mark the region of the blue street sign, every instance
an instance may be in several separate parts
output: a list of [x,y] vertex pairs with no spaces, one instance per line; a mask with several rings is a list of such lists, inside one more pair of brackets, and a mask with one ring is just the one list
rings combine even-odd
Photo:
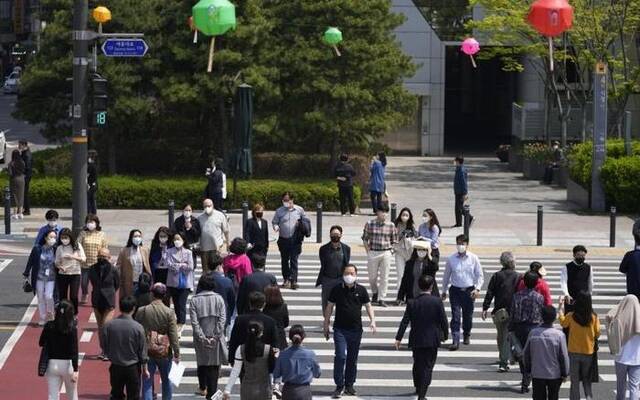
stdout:
[[105,56],[110,57],[143,57],[147,52],[149,48],[145,41],[140,38],[112,38],[105,40],[102,46],[102,51]]

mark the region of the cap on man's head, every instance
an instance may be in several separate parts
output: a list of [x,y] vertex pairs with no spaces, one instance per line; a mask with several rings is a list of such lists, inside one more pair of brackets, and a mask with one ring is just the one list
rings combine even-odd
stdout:
[[167,289],[165,285],[161,282],[157,282],[152,286],[151,291],[155,297],[162,297],[166,295]]

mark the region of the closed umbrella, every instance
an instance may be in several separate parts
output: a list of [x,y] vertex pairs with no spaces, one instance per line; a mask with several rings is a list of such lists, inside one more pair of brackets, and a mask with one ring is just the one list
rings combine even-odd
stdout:
[[234,111],[234,204],[236,201],[236,195],[237,179],[238,175],[245,177],[251,176],[252,172],[252,156],[251,152],[253,107],[253,90],[251,86],[246,84],[242,84],[237,87]]

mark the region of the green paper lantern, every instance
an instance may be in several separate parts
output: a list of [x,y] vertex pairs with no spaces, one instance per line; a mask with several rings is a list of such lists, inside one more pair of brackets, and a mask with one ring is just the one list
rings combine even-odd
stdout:
[[323,41],[328,44],[332,46],[338,56],[341,56],[341,54],[337,47],[337,46],[343,39],[342,32],[338,28],[334,27],[329,27],[324,33],[323,37]]
[[231,29],[235,29],[236,25],[235,6],[227,0],[200,0],[192,9],[193,18],[195,26],[198,30],[206,35],[211,36],[222,35]]
[[208,63],[207,72],[211,73],[213,64],[213,58],[215,46],[215,37],[224,34],[231,29],[235,29],[236,25],[235,6],[227,0],[201,0],[192,8],[193,20],[193,24],[195,25],[196,31],[200,31],[204,34],[212,37],[210,42]]

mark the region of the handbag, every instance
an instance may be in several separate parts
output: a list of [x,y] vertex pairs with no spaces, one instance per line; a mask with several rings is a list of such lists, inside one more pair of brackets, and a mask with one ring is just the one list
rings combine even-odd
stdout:
[[178,288],[181,289],[185,289],[187,286],[187,278],[185,273],[181,271],[179,272],[178,283]]
[[33,288],[29,279],[25,279],[25,280],[23,283],[22,288],[25,293],[29,293],[33,292]]
[[41,350],[40,355],[38,363],[38,376],[43,377],[41,376],[45,376],[48,367],[49,359],[48,355],[47,346],[46,345],[41,348]]
[[594,352],[592,356],[592,361],[588,379],[593,383],[598,383],[599,381],[598,355],[599,346],[597,340],[597,338],[594,344]]

